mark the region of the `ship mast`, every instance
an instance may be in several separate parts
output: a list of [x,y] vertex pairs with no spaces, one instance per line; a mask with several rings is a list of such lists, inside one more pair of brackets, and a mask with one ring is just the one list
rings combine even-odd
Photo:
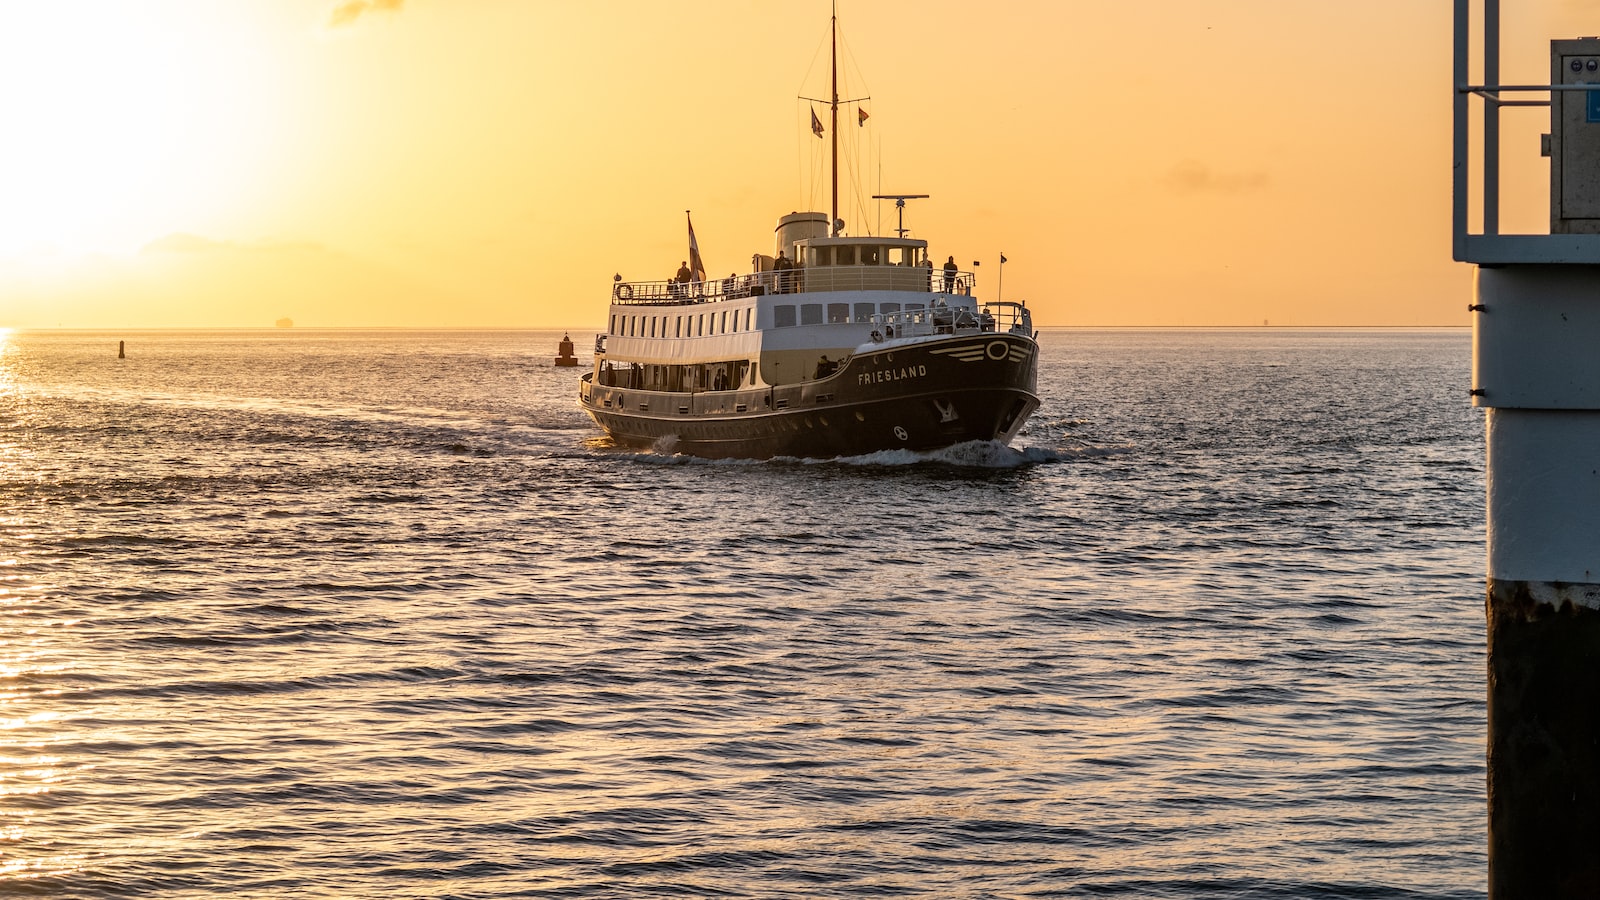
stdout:
[[838,183],[838,112],[839,100],[837,78],[837,0],[833,1],[830,22],[830,136],[831,142],[830,165],[832,182],[830,219],[829,224],[830,234],[837,236],[839,230]]
[[[864,97],[841,101],[839,94],[838,77],[838,43],[837,0],[833,0],[830,21],[830,87],[827,99],[803,96],[801,98],[813,103],[824,102],[829,107],[830,153],[829,161],[831,182],[829,234],[836,236],[843,229],[839,216],[839,142],[838,137],[839,107],[841,103],[857,103],[870,97]],[[823,126],[816,117],[814,107],[811,113],[813,130],[820,139]]]

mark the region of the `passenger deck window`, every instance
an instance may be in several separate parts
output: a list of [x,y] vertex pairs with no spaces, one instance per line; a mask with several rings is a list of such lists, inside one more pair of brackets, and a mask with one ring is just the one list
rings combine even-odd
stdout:
[[791,327],[797,324],[796,320],[795,307],[792,305],[778,305],[773,308],[774,322],[774,327]]
[[855,306],[855,320],[858,322],[869,322],[875,312],[874,303],[857,303]]
[[850,321],[850,305],[847,303],[831,303],[827,305],[827,320],[830,324],[847,323]]
[[815,325],[823,323],[823,309],[822,304],[801,304],[801,325]]

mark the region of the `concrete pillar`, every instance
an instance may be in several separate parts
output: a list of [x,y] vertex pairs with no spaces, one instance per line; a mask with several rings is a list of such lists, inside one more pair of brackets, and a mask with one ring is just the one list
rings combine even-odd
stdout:
[[1489,883],[1491,900],[1600,898],[1600,265],[1510,265],[1478,269],[1474,313],[1473,402],[1486,408],[1488,560],[1488,731]]

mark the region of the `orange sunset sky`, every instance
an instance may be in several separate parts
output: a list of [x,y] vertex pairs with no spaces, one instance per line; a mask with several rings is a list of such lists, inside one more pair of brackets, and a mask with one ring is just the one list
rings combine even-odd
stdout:
[[[684,210],[690,210],[710,274],[747,271],[752,252],[771,252],[775,218],[796,209],[828,209],[822,147],[808,129],[810,97],[826,92],[828,1],[464,0],[0,0],[0,327],[268,326],[285,315],[301,326],[546,326],[593,330],[604,320],[611,278],[667,279],[686,255]],[[1005,299],[1026,299],[1040,325],[1466,325],[1472,268],[1450,260],[1451,4],[1443,0],[996,0],[992,2],[841,0],[848,97],[869,96],[865,128],[846,109],[840,131],[864,187],[844,189],[849,233],[891,231],[894,209],[853,198],[879,192],[930,193],[908,209],[907,223],[938,259],[981,260],[979,294],[992,299],[1003,251]],[[1600,2],[1533,0],[1505,5],[1505,80],[1547,82],[1548,39],[1600,33]],[[1507,111],[1505,230],[1546,231],[1547,169],[1537,150],[1546,112]]]

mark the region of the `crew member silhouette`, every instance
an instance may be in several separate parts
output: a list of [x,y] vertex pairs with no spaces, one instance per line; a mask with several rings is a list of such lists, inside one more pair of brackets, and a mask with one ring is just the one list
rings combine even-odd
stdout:
[[773,264],[775,272],[776,288],[778,293],[789,293],[790,277],[789,272],[792,268],[792,263],[781,250]]

